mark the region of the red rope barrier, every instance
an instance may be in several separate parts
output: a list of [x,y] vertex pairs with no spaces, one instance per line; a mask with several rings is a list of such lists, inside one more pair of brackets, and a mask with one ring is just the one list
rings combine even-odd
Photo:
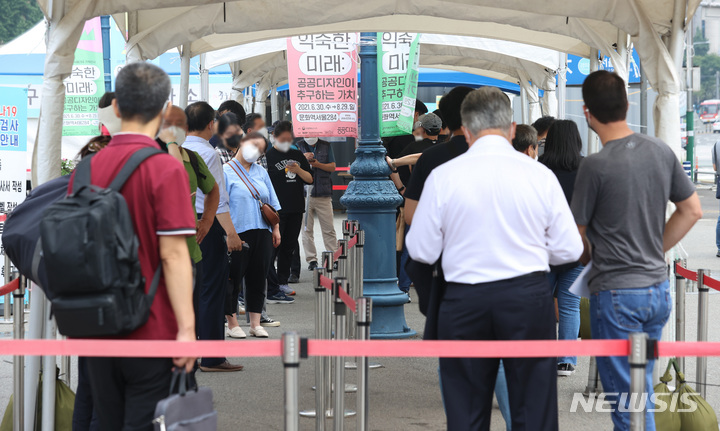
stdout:
[[19,278],[16,278],[16,279],[5,285],[1,287],[0,288],[0,296],[2,296],[11,293],[19,288]]
[[704,285],[715,290],[720,291],[720,281],[717,280],[706,275],[703,277],[703,281]]
[[355,301],[342,287],[338,286],[340,299],[344,302],[347,307],[350,308],[353,313],[357,312],[355,311],[357,306]]
[[697,273],[687,269],[681,266],[680,264],[676,263],[675,269],[677,274],[684,278],[688,280],[695,281],[697,281]]
[[344,191],[348,189],[348,186],[346,185],[333,185],[331,190]]
[[[573,356],[625,356],[629,354],[629,340],[594,340],[572,341],[568,340],[464,341],[332,340],[308,340],[308,356],[383,357],[442,357],[485,358],[489,357],[514,358]],[[0,355],[43,356],[138,357],[224,357],[277,357],[281,355],[281,340],[250,341],[242,342],[211,341],[179,342],[168,340],[74,340],[0,340]],[[711,356],[720,356],[720,342],[658,342],[658,352],[660,357]]]
[[320,285],[328,290],[332,291],[332,280],[327,277],[323,275],[320,275]]
[[339,247],[333,255],[334,261],[337,261],[340,257],[342,255],[342,251]]
[[348,249],[349,249],[357,245],[358,238],[357,235],[354,235],[348,242]]

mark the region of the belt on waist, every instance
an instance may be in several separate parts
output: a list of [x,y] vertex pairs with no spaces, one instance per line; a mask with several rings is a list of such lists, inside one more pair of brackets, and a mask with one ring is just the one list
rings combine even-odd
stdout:
[[515,277],[507,279],[496,280],[492,281],[473,284],[452,282],[453,281],[448,281],[447,286],[450,287],[480,286],[501,283],[513,282],[542,276],[543,278],[547,273],[544,271],[537,271]]

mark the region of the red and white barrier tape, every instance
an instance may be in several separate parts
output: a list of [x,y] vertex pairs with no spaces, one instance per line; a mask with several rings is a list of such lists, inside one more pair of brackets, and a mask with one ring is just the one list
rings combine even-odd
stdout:
[[[308,356],[380,357],[407,357],[516,358],[574,356],[628,356],[630,347],[628,340],[594,340],[572,341],[567,340],[470,341],[325,340],[324,340],[310,339],[308,343]],[[74,340],[0,340],[0,355],[49,356],[132,357],[280,357],[282,343],[278,340],[236,342],[216,341],[179,342],[167,340]],[[720,342],[658,342],[658,354],[662,357],[709,356],[720,357]]]

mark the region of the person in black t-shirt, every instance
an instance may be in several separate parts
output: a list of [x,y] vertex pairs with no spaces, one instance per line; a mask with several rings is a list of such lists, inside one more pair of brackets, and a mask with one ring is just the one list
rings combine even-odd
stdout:
[[422,153],[415,166],[404,193],[405,203],[405,208],[404,212],[405,220],[408,225],[412,225],[412,219],[423,189],[425,181],[433,169],[467,151],[468,145],[462,131],[462,122],[460,112],[461,105],[464,99],[473,89],[465,86],[457,86],[440,100],[439,107],[446,124],[453,134],[448,142],[432,146]]
[[292,124],[287,121],[280,121],[275,126],[273,133],[275,140],[275,144],[266,154],[268,172],[282,209],[279,211],[280,219],[280,232],[282,241],[279,247],[275,249],[275,255],[272,261],[277,257],[277,271],[272,264],[268,278],[267,303],[289,303],[286,296],[294,294],[293,290],[289,288],[288,281],[292,257],[299,247],[298,240],[301,231],[303,215],[305,208],[304,185],[313,183],[310,164],[302,152],[291,147],[293,139]]

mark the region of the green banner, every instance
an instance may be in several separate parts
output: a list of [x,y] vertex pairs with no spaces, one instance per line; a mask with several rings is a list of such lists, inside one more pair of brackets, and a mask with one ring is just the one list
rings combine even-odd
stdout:
[[99,99],[105,92],[104,82],[102,40],[100,18],[98,17],[86,22],[77,48],[75,52],[75,58],[71,74],[64,82],[66,91],[63,120],[63,136],[94,136],[99,134],[97,112]]
[[403,33],[386,32],[377,34],[378,56],[378,93],[381,137],[388,137],[408,134],[412,132],[419,73],[419,43],[420,35],[413,33]]

